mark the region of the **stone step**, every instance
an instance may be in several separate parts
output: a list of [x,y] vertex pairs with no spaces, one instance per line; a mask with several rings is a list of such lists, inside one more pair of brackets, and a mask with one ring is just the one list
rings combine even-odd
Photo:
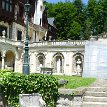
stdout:
[[90,91],[86,91],[85,94],[85,96],[90,96],[101,97],[104,96],[102,97],[107,97],[107,92],[96,92]]
[[107,97],[98,97],[88,96],[84,96],[83,101],[88,102],[107,102]]
[[107,87],[89,87],[85,90],[89,91],[98,92],[106,92],[107,91]]
[[99,83],[93,83],[95,84],[91,84],[90,87],[100,87],[98,86],[103,87],[107,87],[107,83],[105,84],[101,83],[103,84]]
[[102,102],[104,103],[100,102],[83,102],[82,107],[107,107],[107,103],[106,103]]
[[63,105],[65,106],[61,105],[56,105],[56,107],[69,107],[71,106],[67,106]]

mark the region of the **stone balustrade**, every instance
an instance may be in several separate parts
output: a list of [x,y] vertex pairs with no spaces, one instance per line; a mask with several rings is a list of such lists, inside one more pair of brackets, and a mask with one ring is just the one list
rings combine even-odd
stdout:
[[19,47],[23,47],[24,46],[24,42],[22,41],[16,41],[11,39],[5,38],[4,38],[0,36],[0,43],[4,43],[8,44]]
[[[52,46],[57,47],[59,46],[62,47],[60,46],[64,47],[69,46],[67,47],[76,46],[85,46],[86,40],[66,40],[68,41],[64,40],[66,41],[47,41],[33,42],[29,41],[29,47],[54,47]],[[24,41],[18,41],[6,38],[4,38],[0,36],[0,43],[5,43],[15,46],[20,47],[24,47]]]
[[32,47],[40,47],[49,46],[47,47],[55,46],[53,47],[57,46],[56,47],[61,46],[65,47],[63,46],[85,46],[86,41],[84,40],[73,40],[71,41],[48,41],[38,42],[30,43],[29,46]]

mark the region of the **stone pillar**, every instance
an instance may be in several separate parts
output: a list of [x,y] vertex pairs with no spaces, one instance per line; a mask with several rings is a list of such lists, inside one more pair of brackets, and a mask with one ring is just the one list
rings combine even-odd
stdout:
[[36,40],[35,35],[35,31],[33,31],[32,41],[35,42]]
[[4,58],[6,57],[2,56],[2,69],[6,68],[5,67],[5,62]]
[[2,69],[6,68],[5,67],[5,56],[6,52],[4,51],[2,55]]

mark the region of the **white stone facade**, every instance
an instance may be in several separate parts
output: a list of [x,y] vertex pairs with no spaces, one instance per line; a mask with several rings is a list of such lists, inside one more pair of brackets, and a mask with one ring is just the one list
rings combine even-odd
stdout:
[[[76,66],[77,68],[76,62],[78,58],[83,62],[84,51],[85,41],[81,41],[81,40],[79,41],[63,41],[61,42],[57,41],[53,41],[33,42],[29,41],[29,59],[30,69],[30,73],[40,73],[40,67],[49,67],[53,68],[53,74],[66,75],[78,75],[77,71],[76,70]],[[22,72],[23,61],[24,53],[24,41],[17,41],[14,37],[13,41],[12,39],[0,37],[0,51],[1,56],[0,65],[1,69],[10,69],[15,71],[16,72]],[[82,68],[82,63],[81,65],[80,65],[82,70]],[[82,71],[81,69],[81,73]]]

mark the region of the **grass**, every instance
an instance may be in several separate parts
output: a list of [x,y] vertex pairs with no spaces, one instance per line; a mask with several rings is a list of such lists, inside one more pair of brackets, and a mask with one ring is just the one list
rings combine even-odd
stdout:
[[74,76],[62,76],[56,75],[58,76],[54,76],[58,79],[64,79],[68,81],[68,83],[61,87],[63,88],[70,89],[74,89],[80,87],[84,87],[88,86],[96,80],[95,78],[85,78]]

